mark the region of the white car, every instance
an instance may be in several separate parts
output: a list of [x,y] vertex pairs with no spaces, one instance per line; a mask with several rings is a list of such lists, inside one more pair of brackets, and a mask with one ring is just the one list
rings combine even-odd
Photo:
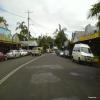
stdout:
[[69,50],[64,50],[64,55],[65,57],[69,57]]
[[64,51],[61,50],[59,53],[60,56],[64,56]]
[[26,56],[28,53],[26,50],[20,49],[19,52],[21,56]]
[[72,60],[78,61],[78,62],[82,61],[87,62],[91,62],[92,64],[93,60],[94,57],[93,54],[91,51],[90,47],[86,44],[75,44],[75,45],[72,52]]
[[8,59],[9,58],[13,58],[20,57],[20,54],[18,50],[10,50],[10,51],[6,53]]

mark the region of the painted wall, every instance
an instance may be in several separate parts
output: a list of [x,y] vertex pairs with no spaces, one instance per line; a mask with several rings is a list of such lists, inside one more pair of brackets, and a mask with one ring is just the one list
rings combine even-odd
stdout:
[[0,27],[0,41],[7,43],[5,42],[10,43],[12,43],[13,40],[13,43],[19,43],[19,39],[17,34],[14,34],[12,37],[11,31],[6,28]]

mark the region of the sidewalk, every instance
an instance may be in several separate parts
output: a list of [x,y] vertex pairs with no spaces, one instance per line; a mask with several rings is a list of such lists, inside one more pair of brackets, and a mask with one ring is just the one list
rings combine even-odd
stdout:
[[94,66],[99,67],[100,67],[100,61],[98,62],[96,62],[95,61]]

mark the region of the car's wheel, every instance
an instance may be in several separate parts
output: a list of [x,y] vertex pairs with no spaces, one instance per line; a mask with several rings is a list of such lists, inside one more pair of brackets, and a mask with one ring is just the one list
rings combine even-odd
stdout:
[[73,57],[72,58],[73,63],[75,61]]
[[24,55],[20,53],[19,57],[23,56]]
[[5,56],[5,61],[8,60],[7,56],[6,58]]
[[14,59],[15,58],[18,56],[14,55]]
[[79,64],[81,61],[79,56],[78,61]]

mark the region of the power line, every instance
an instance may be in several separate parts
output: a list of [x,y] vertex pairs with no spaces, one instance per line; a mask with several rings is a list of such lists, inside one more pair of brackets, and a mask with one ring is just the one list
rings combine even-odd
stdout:
[[[33,28],[34,27],[30,27],[34,30],[33,31],[35,34],[36,37],[37,32],[35,32],[35,28],[39,33],[39,29],[36,27]],[[34,26],[34,22],[35,23],[40,26],[41,26],[41,25],[34,21],[30,18],[31,21]]]
[[30,19],[33,25],[34,25],[34,23],[38,25],[38,26],[42,26],[40,24],[36,22],[31,19]]
[[32,21],[33,25],[34,23],[38,25],[38,26],[44,28],[48,28],[46,27],[45,26],[40,24],[35,21],[34,22],[31,18],[30,20]]
[[7,10],[2,8],[0,8],[1,11],[4,12],[11,14],[11,15],[23,18],[27,18],[26,17],[22,16],[19,15]]
[[[36,22],[31,19],[30,19],[33,25],[34,25],[35,22],[38,26],[43,27],[45,27]],[[36,30],[40,30],[36,27],[35,27],[33,28],[32,26],[33,31],[34,29],[35,28]]]

